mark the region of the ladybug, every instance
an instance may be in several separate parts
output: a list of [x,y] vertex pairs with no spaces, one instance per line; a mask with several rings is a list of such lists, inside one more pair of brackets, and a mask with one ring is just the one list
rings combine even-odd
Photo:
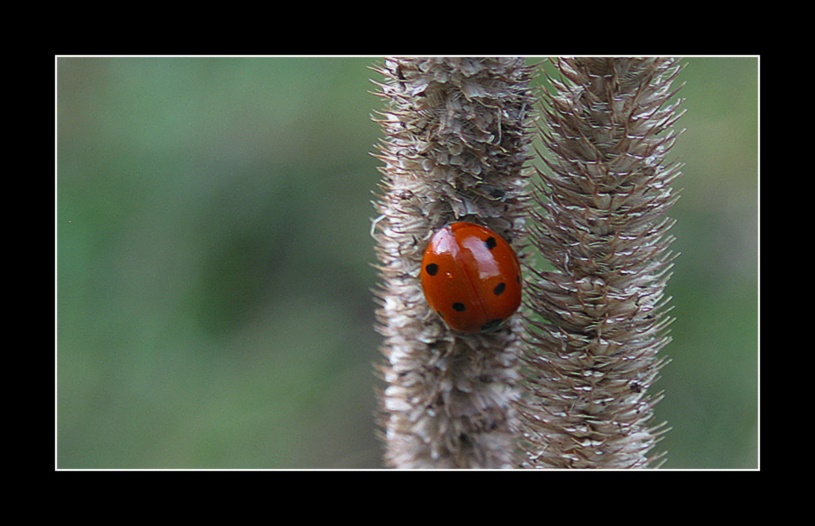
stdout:
[[493,231],[483,226],[468,222],[454,222],[444,227],[433,235],[424,253],[420,276],[425,298],[430,306],[452,330],[462,333],[476,333],[485,332],[499,327],[518,309],[521,299],[521,273],[518,259],[510,244]]

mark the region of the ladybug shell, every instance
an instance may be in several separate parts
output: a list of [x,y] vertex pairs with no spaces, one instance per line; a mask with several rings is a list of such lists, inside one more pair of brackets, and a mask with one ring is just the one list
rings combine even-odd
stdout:
[[421,282],[427,302],[452,330],[462,333],[476,333],[488,331],[499,326],[518,309],[521,299],[521,274],[519,262],[513,249],[503,238],[488,228],[470,222],[455,222],[444,227],[433,235],[424,253],[421,271]]

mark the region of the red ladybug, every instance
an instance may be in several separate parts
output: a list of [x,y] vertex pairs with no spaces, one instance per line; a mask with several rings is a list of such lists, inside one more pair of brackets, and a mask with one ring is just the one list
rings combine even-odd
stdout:
[[424,253],[421,271],[421,282],[427,302],[452,330],[462,333],[478,333],[495,329],[508,319],[519,307],[521,299],[521,272],[517,256],[511,246],[500,236],[488,228],[470,222],[455,222],[444,227],[433,235]]

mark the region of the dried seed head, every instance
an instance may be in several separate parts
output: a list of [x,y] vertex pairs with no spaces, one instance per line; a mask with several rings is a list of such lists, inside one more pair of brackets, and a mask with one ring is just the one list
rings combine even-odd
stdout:
[[517,317],[495,332],[464,336],[451,332],[427,305],[420,286],[419,269],[424,249],[432,234],[450,221],[462,219],[478,222],[499,233],[518,250],[524,242],[525,175],[521,172],[529,154],[528,114],[532,107],[529,87],[530,69],[518,58],[413,58],[386,60],[378,70],[385,80],[378,86],[387,108],[375,118],[385,133],[377,157],[383,162],[381,192],[375,205],[379,214],[374,229],[381,280],[379,291],[378,329],[384,337],[382,351],[387,361],[380,369],[387,386],[381,394],[386,463],[399,468],[490,468],[511,466],[513,433],[516,420],[512,401],[516,396],[518,334],[521,326]]
[[666,162],[666,155],[677,135],[671,128],[677,118],[672,82],[679,70],[676,59],[574,58],[554,62],[563,79],[553,81],[553,90],[545,95],[543,140],[550,153],[535,197],[540,207],[533,217],[530,241],[556,269],[541,273],[538,282],[529,287],[531,345],[525,357],[532,396],[521,405],[527,453],[521,465],[535,467],[646,467],[655,459],[648,455],[659,435],[649,424],[657,398],[647,393],[663,363],[656,355],[668,342],[665,289],[673,257],[668,248],[672,238],[666,233],[673,223],[665,214],[677,198],[670,184],[679,174],[679,164]]

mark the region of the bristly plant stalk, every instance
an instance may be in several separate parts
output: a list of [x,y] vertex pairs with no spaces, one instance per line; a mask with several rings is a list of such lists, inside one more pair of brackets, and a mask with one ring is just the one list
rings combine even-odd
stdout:
[[531,71],[522,58],[388,58],[377,71],[384,77],[377,93],[384,99],[386,108],[376,119],[385,134],[378,148],[383,178],[375,206],[379,214],[373,229],[380,272],[378,329],[383,336],[381,373],[386,386],[380,396],[386,465],[397,468],[513,468],[518,421],[516,408],[522,323],[516,314],[502,328],[485,334],[463,335],[452,332],[428,306],[419,283],[422,254],[432,234],[451,221],[466,220],[483,224],[505,237],[517,251],[523,251],[525,232],[526,181],[521,169],[529,158],[530,129],[528,116],[533,104],[529,83]]
[[661,455],[651,453],[663,428],[652,424],[654,405],[662,395],[649,393],[664,361],[657,353],[669,342],[665,290],[672,264],[669,229],[674,222],[665,214],[679,196],[670,186],[680,172],[680,164],[665,159],[677,136],[672,127],[679,116],[672,83],[679,69],[678,60],[663,58],[572,58],[553,61],[562,80],[552,79],[553,88],[544,95],[545,106],[541,134],[548,152],[539,174],[542,180],[536,199],[539,206],[530,223],[529,241],[555,269],[527,278],[529,346],[525,348],[524,369],[530,395],[519,405],[522,416],[524,451],[519,466],[543,468],[653,468]]

